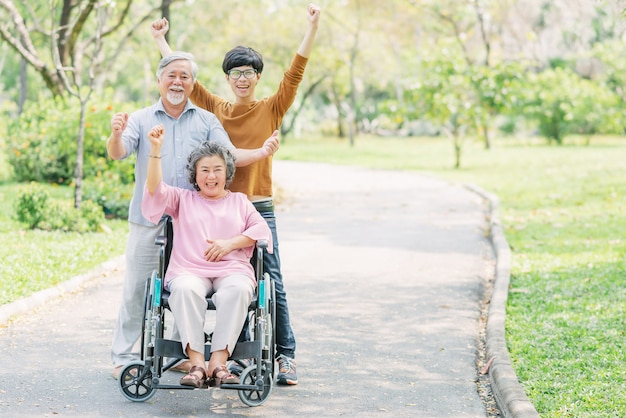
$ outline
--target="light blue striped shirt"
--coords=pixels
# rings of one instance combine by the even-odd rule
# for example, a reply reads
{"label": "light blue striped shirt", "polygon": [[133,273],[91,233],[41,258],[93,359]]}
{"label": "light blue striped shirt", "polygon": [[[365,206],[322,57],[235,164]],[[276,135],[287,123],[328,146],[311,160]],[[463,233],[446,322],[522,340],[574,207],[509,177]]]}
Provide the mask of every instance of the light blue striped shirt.
{"label": "light blue striped shirt", "polygon": [[164,127],[164,141],[161,149],[163,180],[166,184],[187,189],[192,189],[186,168],[189,154],[198,146],[204,142],[209,141],[221,144],[232,150],[235,148],[223,127],[214,114],[198,107],[188,101],[180,117],[176,119],[167,114],[160,99],[155,104],[132,113],[129,118],[127,126],[122,135],[122,141],[126,150],[125,158],[129,157],[132,153],[136,153],[134,193],[129,208],[129,221],[146,226],[156,225],[144,218],[141,211],[141,206],[144,188],[147,176],[147,167],[151,144],[147,135],[151,128],[162,123]]}

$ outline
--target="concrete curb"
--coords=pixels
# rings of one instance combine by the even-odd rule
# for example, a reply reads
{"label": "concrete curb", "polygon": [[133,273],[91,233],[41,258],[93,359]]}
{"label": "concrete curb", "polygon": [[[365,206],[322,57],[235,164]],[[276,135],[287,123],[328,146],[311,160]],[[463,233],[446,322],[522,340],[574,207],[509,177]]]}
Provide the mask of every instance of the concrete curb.
{"label": "concrete curb", "polygon": [[510,280],[510,265],[511,257],[510,248],[504,236],[498,212],[499,200],[496,196],[474,185],[465,186],[490,202],[490,238],[495,252],[496,262],[495,282],[493,288],[487,322],[486,339],[487,359],[493,358],[489,371],[491,385],[498,407],[505,418],[539,418],[540,416],[526,395],[513,369],[506,345],[505,334],[505,327],[506,305]]}
{"label": "concrete curb", "polygon": [[124,268],[125,256],[122,255],[101,264],[85,274],[60,283],[53,287],[38,292],[28,297],[23,298],[8,304],[0,306],[0,326],[6,326],[14,316],[36,309],[52,299],[60,297],[68,293],[76,291],[85,286],[88,282],[108,275],[114,270]]}

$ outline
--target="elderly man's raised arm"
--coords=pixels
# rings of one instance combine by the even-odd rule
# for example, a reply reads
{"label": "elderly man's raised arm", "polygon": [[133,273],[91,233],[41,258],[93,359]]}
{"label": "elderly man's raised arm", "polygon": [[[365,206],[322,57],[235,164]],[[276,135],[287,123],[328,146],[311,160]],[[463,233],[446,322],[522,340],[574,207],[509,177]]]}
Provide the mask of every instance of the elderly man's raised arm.
{"label": "elderly man's raised arm", "polygon": [[107,153],[112,159],[117,160],[124,158],[126,155],[126,150],[122,140],[122,135],[127,126],[129,117],[128,113],[117,113],[112,117],[111,124],[112,133],[106,142]]}

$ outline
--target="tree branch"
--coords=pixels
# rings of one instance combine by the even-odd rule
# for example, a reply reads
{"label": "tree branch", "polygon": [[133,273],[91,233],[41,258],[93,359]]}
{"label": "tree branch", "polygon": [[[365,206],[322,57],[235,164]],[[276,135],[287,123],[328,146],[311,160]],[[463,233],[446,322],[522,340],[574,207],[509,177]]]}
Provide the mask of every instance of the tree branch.
{"label": "tree branch", "polygon": [[470,58],[469,54],[465,45],[461,37],[461,31],[457,22],[452,17],[445,14],[439,11],[432,10],[432,12],[445,22],[449,23],[452,27],[457,41],[463,53],[466,62],[470,67],[473,64]]}
{"label": "tree branch", "polygon": [[55,75],[47,66],[45,62],[39,58],[38,54],[33,44],[23,19],[11,0],[0,0],[0,7],[4,8],[9,14],[13,23],[15,30],[19,35],[19,39],[12,34],[7,23],[0,24],[0,35],[22,58],[36,69],[41,75],[46,85],[54,95],[58,95],[62,93]]}
{"label": "tree branch", "polygon": [[319,78],[315,81],[305,90],[299,105],[293,112],[293,116],[290,121],[288,125],[283,128],[283,125],[281,125],[281,135],[286,135],[291,132],[294,126],[296,120],[298,116],[304,107],[307,99],[314,91],[321,82],[326,79],[327,75],[325,74]]}
{"label": "tree branch", "polygon": [[[153,16],[154,13],[159,11],[162,9],[159,7],[154,7],[149,11],[134,25],[130,28],[124,36],[122,36],[115,50],[115,53],[111,56],[119,56],[121,53],[126,42],[137,30],[140,27]],[[109,67],[115,63],[115,60],[109,60]],[[184,0],[171,0],[170,4],[181,1]]]}
{"label": "tree branch", "polygon": [[485,66],[489,67],[490,63],[490,48],[491,46],[485,29],[484,18],[484,14],[482,8],[480,4],[480,0],[474,0],[474,6],[476,13],[483,42],[485,46]]}
{"label": "tree branch", "polygon": [[51,1],[50,5],[51,25],[50,31],[51,37],[51,52],[53,63],[55,67],[57,76],[60,80],[66,91],[70,94],[76,96],[77,92],[73,88],[67,77],[66,72],[75,70],[73,68],[63,67],[62,58],[60,54],[61,50],[59,36],[59,32],[57,32],[55,28],[54,16],[55,6]]}
{"label": "tree branch", "polygon": [[[59,55],[62,62],[67,63],[68,59],[68,40],[67,42],[69,24],[71,13],[73,6],[71,2],[72,1],[64,0],[62,9],[61,14],[59,18],[59,31],[57,36],[58,42]],[[50,32],[50,36],[54,36],[54,32]]]}
{"label": "tree branch", "polygon": [[0,30],[2,31],[2,37],[22,55],[27,60],[32,63],[36,62],[38,59],[36,51],[30,37],[24,21],[20,14],[15,7],[12,1],[8,0],[0,0],[0,6],[9,12],[12,21],[16,31],[22,41],[19,40],[10,33],[8,25],[5,23],[0,26]]}

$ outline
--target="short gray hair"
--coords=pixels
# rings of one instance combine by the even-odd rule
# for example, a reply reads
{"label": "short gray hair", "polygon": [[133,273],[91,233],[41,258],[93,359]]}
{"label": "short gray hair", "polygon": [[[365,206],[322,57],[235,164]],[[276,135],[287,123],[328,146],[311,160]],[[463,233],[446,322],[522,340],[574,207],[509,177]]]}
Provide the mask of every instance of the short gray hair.
{"label": "short gray hair", "polygon": [[180,51],[176,51],[161,59],[158,65],[156,73],[157,79],[160,79],[166,67],[171,63],[175,61],[180,60],[188,61],[191,65],[192,77],[192,81],[195,82],[199,69],[194,57],[191,53]]}
{"label": "short gray hair", "polygon": [[203,157],[218,156],[223,160],[226,166],[226,181],[225,188],[228,188],[234,177],[236,168],[235,163],[235,158],[229,149],[219,144],[212,142],[204,142],[190,153],[188,160],[187,169],[189,173],[189,182],[193,185],[194,189],[199,190],[198,184],[196,184],[197,164]]}

